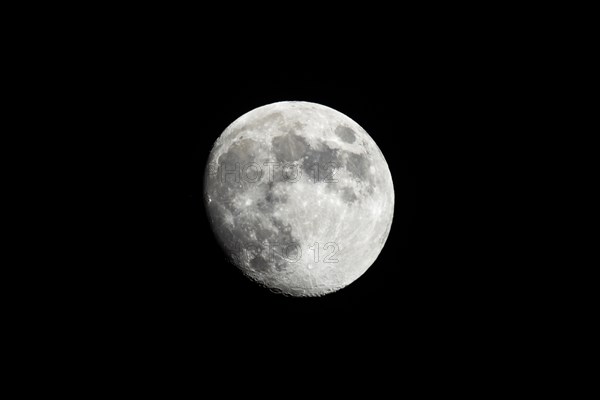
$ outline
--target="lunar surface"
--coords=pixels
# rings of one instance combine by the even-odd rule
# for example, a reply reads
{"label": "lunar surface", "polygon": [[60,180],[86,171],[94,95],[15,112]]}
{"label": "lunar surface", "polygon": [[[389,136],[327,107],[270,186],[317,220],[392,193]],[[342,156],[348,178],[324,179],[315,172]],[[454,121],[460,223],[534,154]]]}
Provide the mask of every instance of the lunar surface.
{"label": "lunar surface", "polygon": [[370,136],[354,120],[333,109],[316,103],[288,101],[270,104],[255,109],[241,116],[225,129],[212,148],[204,176],[204,199],[209,220],[216,237],[229,259],[250,279],[274,291],[291,296],[320,296],[342,289],[357,279],[373,264],[385,244],[392,222],[394,206],[394,193],[391,175],[383,154]]}

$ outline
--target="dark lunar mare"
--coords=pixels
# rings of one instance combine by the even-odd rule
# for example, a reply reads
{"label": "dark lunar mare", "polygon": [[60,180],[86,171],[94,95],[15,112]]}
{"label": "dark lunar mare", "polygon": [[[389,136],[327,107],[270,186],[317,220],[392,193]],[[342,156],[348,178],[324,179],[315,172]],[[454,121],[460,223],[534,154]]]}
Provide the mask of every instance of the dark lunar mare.
{"label": "dark lunar mare", "polygon": [[346,143],[352,143],[355,141],[356,135],[354,131],[351,128],[341,125],[335,129],[335,134]]}

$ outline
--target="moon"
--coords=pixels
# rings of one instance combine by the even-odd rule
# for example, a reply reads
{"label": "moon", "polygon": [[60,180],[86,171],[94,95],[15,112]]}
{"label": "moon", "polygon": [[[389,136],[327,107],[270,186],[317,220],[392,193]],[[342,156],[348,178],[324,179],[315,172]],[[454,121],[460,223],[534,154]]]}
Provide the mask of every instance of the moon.
{"label": "moon", "polygon": [[309,102],[285,101],[266,105],[247,112],[228,126],[216,141],[209,155],[204,177],[204,202],[211,228],[229,260],[253,281],[275,292],[296,297],[320,296],[340,290],[355,281],[375,262],[389,236],[394,210],[394,190],[390,170],[380,149],[363,128],[344,114],[326,106]]}

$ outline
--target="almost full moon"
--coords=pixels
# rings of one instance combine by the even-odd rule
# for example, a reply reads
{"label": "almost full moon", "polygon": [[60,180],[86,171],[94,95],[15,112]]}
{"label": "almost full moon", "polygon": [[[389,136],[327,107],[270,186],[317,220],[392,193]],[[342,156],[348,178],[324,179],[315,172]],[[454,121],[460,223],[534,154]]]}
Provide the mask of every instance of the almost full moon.
{"label": "almost full moon", "polygon": [[374,141],[361,126],[345,115],[331,108],[316,103],[288,101],[262,106],[246,113],[230,124],[216,141],[210,153],[204,179],[204,200],[211,227],[228,258],[250,279],[276,292],[299,297],[325,295],[345,287],[361,276],[375,262],[387,239],[393,218],[394,196],[392,178],[384,156]]}

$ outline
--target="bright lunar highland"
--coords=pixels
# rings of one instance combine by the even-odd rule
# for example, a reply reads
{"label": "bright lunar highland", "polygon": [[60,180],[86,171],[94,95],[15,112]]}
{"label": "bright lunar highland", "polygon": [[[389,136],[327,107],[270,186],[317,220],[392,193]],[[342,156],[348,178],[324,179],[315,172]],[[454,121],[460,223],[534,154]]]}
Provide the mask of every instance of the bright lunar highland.
{"label": "bright lunar highland", "polygon": [[364,129],[347,116],[329,107],[309,102],[285,101],[262,106],[243,115],[229,125],[216,141],[209,156],[204,178],[204,199],[208,217],[213,231],[228,258],[250,279],[276,292],[299,297],[324,295],[345,287],[361,276],[374,262],[382,250],[390,231],[394,208],[394,192],[391,174],[382,152]]}

